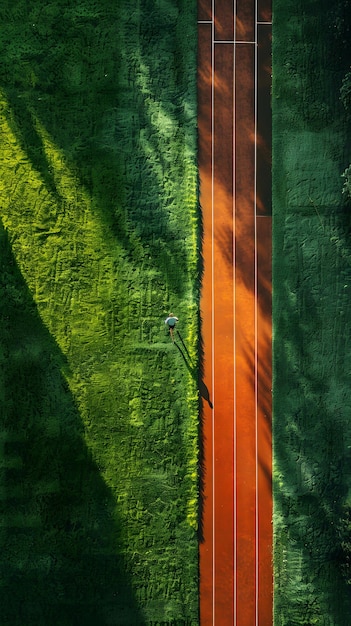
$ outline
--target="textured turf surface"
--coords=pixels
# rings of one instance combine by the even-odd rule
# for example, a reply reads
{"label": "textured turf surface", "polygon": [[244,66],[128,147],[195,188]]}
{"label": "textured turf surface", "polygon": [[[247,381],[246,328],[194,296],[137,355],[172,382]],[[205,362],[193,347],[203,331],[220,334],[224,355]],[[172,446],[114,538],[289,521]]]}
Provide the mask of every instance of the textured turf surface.
{"label": "textured turf surface", "polygon": [[349,516],[351,475],[350,378],[351,255],[350,240],[351,220],[350,205],[342,194],[343,180],[340,176],[350,161],[349,113],[340,102],[340,88],[349,64],[349,3],[274,1],[273,36],[273,208],[274,214],[273,287],[274,375],[273,391],[274,463],[274,511],[275,625],[324,625],[347,626],[350,620],[351,604],[348,543],[350,536]]}
{"label": "textured turf surface", "polygon": [[[198,624],[198,551],[197,540],[198,478],[198,410],[197,371],[199,227],[197,197],[196,138],[196,2],[116,2],[19,0],[1,7],[1,21],[1,235],[0,287],[2,368],[0,440],[1,548],[0,621],[3,626],[78,625]],[[164,321],[171,307],[180,319],[179,328],[187,351],[179,352],[167,336]]]}

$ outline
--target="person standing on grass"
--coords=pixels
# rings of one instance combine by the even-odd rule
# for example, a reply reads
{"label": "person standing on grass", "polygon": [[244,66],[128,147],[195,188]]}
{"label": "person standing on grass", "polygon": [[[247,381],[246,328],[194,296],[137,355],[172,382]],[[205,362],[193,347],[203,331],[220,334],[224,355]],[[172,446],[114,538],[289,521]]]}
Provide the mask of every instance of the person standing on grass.
{"label": "person standing on grass", "polygon": [[173,342],[174,342],[174,329],[176,325],[177,322],[179,321],[177,317],[171,312],[170,312],[168,317],[166,318],[165,323],[168,326],[170,335]]}

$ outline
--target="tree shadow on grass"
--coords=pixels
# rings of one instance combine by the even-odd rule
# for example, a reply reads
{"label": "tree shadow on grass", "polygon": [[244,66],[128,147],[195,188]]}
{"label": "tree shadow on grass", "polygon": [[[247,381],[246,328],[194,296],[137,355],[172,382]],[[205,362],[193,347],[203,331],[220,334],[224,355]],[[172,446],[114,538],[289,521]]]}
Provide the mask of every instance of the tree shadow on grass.
{"label": "tree shadow on grass", "polygon": [[113,625],[141,626],[145,623],[132,588],[127,564],[122,556],[121,523],[115,509],[115,501],[85,443],[83,424],[63,373],[67,368],[66,360],[40,318],[30,293],[17,266],[5,231],[0,227],[0,266],[1,358],[2,362],[0,439],[1,461],[0,503],[2,520],[0,533],[1,551],[0,619],[2,626],[49,626]]}
{"label": "tree shadow on grass", "polygon": [[[275,123],[274,214],[273,300],[274,350],[273,410],[275,534],[275,614],[290,623],[305,624],[318,620],[347,626],[350,620],[351,594],[344,572],[345,558],[344,547],[349,537],[342,532],[346,506],[350,500],[351,459],[350,454],[350,385],[348,364],[350,360],[350,299],[348,293],[350,273],[350,212],[344,212],[338,169],[342,172],[347,156],[347,122],[340,100],[341,79],[349,65],[349,39],[342,41],[342,21],[336,13],[350,10],[350,3],[338,2],[331,4],[324,1],[316,14],[314,3],[305,3],[302,14],[298,6],[284,2],[276,12],[274,45],[273,118]],[[311,164],[306,167],[309,141],[314,148],[310,158]],[[290,29],[288,39],[284,24]]]}
{"label": "tree shadow on grass", "polygon": [[[60,203],[53,167],[44,145],[40,127],[44,129],[62,155],[69,169],[90,198],[95,212],[132,261],[144,261],[147,266],[161,268],[165,281],[178,296],[183,295],[188,256],[186,241],[180,237],[176,214],[184,206],[186,194],[180,192],[184,183],[184,164],[191,151],[195,153],[195,126],[189,94],[189,71],[183,58],[181,25],[184,18],[180,7],[174,8],[171,3],[160,3],[155,10],[154,3],[146,1],[133,7],[126,3],[100,2],[98,6],[88,0],[79,0],[72,6],[64,0],[57,0],[49,5],[41,0],[31,7],[21,0],[3,16],[2,89],[10,110],[10,125],[17,141],[49,192]],[[195,72],[193,82],[195,95]]]}
{"label": "tree shadow on grass", "polygon": [[[349,378],[344,366],[350,355],[349,326],[346,321],[350,319],[350,302],[344,287],[344,273],[350,274],[350,255],[346,253],[351,217],[332,213],[324,217],[324,233],[318,232],[319,217],[299,217],[285,229],[285,236],[291,247],[291,253],[285,253],[284,262],[276,260],[275,279],[274,410],[273,414],[275,471],[274,494],[276,521],[275,559],[277,579],[276,609],[292,620],[295,611],[299,611],[299,620],[305,613],[308,620],[324,607],[328,607],[330,620],[341,625],[348,624],[351,607],[351,592],[345,576],[345,558],[344,547],[349,535],[342,532],[345,504],[349,501],[351,469],[349,418]],[[286,551],[286,566],[280,561],[281,539]],[[300,244],[303,233],[308,235],[308,243],[302,251]],[[295,586],[299,579],[304,589],[297,595]],[[339,253],[337,255],[333,240],[339,241]],[[318,255],[314,242],[318,233]]]}

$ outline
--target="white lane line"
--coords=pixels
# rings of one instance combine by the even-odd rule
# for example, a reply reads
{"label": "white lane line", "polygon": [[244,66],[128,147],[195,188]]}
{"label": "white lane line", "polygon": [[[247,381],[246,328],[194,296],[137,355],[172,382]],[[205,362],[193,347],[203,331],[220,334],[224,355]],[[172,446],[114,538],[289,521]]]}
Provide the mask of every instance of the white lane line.
{"label": "white lane line", "polygon": [[208,24],[212,25],[213,23],[213,21],[211,20],[198,20],[198,22],[196,23],[201,24]]}
{"label": "white lane line", "polygon": [[213,44],[229,44],[233,45],[238,44],[248,44],[255,45],[258,43],[255,41],[237,40],[214,40]]}
{"label": "white lane line", "polygon": [[255,356],[254,363],[254,373],[255,415],[255,512],[255,612],[256,626],[258,626],[259,620],[259,505],[258,482],[258,265],[257,242],[257,127],[258,105],[258,5],[258,0],[255,0],[255,38],[256,44],[255,48],[254,69],[254,107],[255,111],[254,130],[255,141],[254,146],[254,160],[255,164],[254,173],[254,236],[255,240],[254,265],[254,279],[255,293],[254,316],[254,332],[255,336],[254,343]]}
{"label": "white lane line", "polygon": [[[212,401],[213,405],[212,416],[212,613],[212,620],[213,626],[215,625],[215,601],[216,603],[215,588],[216,579],[215,570],[216,565],[215,556],[215,522],[216,524],[215,515],[215,408],[216,404],[215,397],[215,348],[214,337],[215,321],[214,317],[215,313],[214,308],[215,301],[214,282],[214,86],[215,76],[214,53],[214,19],[211,23],[211,165],[212,169],[211,176],[211,237],[211,267],[212,273],[211,302],[212,314],[211,319],[212,365]],[[212,18],[215,14],[215,0],[212,0]]]}
{"label": "white lane line", "polygon": [[[237,418],[236,405],[237,401],[236,392],[236,45],[233,49],[233,243],[233,323],[233,378],[234,400],[233,428],[234,432],[233,451],[233,570],[233,614],[234,612],[233,626],[237,626]],[[236,39],[236,28],[237,2],[234,0],[233,5],[233,12],[234,42]]]}

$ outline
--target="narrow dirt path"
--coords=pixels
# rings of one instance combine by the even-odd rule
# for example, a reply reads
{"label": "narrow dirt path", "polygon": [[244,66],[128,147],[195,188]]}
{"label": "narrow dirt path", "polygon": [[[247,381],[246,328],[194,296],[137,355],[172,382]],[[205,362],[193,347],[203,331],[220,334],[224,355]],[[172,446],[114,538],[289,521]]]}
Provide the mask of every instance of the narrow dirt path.
{"label": "narrow dirt path", "polygon": [[200,546],[200,626],[270,626],[272,622],[271,518],[272,514],[271,474],[271,231],[270,146],[271,142],[270,75],[271,6],[269,0],[238,0],[234,3],[227,0],[199,0],[198,20],[199,48],[198,72],[200,197],[203,214],[204,239],[203,246],[204,273],[201,306],[204,349],[204,381],[210,392],[211,402],[203,405],[204,488],[203,495],[203,541]]}

